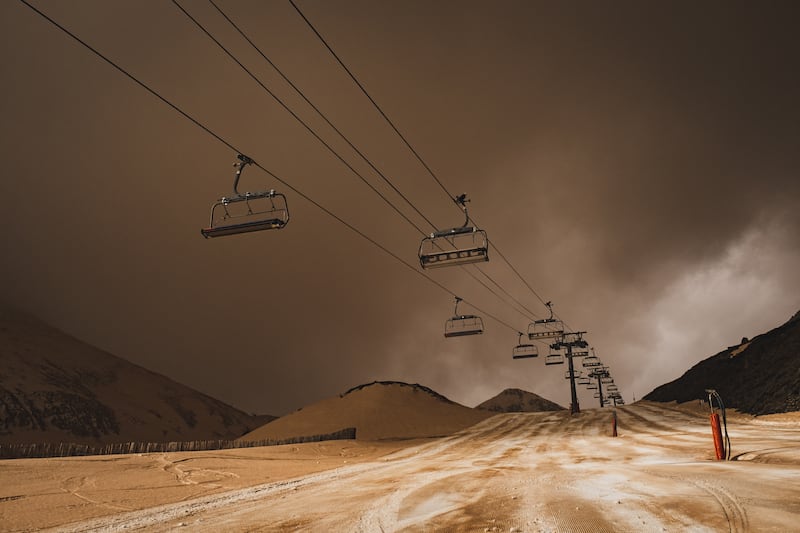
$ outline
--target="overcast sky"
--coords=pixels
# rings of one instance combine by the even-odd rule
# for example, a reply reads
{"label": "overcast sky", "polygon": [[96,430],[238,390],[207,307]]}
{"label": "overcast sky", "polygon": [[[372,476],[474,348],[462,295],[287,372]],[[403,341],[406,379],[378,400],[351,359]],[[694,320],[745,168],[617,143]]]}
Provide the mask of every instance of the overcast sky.
{"label": "overcast sky", "polygon": [[[214,199],[231,192],[236,153],[83,47],[17,0],[0,3],[2,142],[2,297],[76,337],[250,412],[282,414],[374,379],[418,382],[470,407],[511,386],[530,390],[567,406],[570,394],[563,367],[545,367],[543,360],[511,360],[511,350],[530,319],[547,315],[541,300],[550,300],[571,329],[585,331],[598,356],[608,364],[627,402],[680,375],[700,359],[785,322],[800,306],[800,120],[796,2],[296,1],[301,9],[452,194],[469,193],[471,216],[538,295],[534,295],[495,251],[481,269],[537,316],[520,313],[468,276],[473,267],[426,271],[427,276],[504,323],[485,316],[485,335],[445,340],[443,324],[453,311],[452,295],[386,254],[256,167],[246,169],[240,189],[275,189],[287,196],[292,220],[284,230],[205,240],[200,234]],[[257,162],[415,267],[420,235],[302,126],[170,1],[37,1],[33,4]],[[441,228],[461,225],[460,213],[287,1],[216,1],[229,17],[424,215]],[[425,230],[432,230],[294,92],[206,0],[181,0],[181,4],[370,183]],[[597,402],[583,390],[580,405],[593,408]],[[464,304],[459,312],[481,314]]]}

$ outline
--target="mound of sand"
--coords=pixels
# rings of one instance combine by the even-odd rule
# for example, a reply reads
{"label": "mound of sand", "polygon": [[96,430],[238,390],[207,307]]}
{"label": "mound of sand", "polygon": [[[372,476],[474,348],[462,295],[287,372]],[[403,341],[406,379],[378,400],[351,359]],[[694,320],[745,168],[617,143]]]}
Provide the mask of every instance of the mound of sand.
{"label": "mound of sand", "polygon": [[330,433],[349,427],[356,427],[358,440],[405,439],[441,436],[452,434],[493,415],[489,412],[473,409],[453,402],[426,387],[399,382],[375,382],[354,388],[339,396],[320,401],[269,423],[243,436],[244,440],[276,439]]}

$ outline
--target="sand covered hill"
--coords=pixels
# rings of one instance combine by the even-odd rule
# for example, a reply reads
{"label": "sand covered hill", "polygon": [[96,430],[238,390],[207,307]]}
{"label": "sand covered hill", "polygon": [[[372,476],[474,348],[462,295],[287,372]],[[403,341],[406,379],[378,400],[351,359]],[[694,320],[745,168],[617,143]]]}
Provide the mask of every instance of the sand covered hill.
{"label": "sand covered hill", "polygon": [[449,435],[491,416],[490,412],[470,408],[456,403],[424,386],[399,382],[375,382],[354,388],[341,395],[317,402],[267,424],[244,436],[247,440],[279,439],[297,436],[329,433],[348,427],[356,427],[358,440],[403,439]]}
{"label": "sand covered hill", "polygon": [[0,444],[51,442],[69,442],[94,444],[135,441],[155,441],[233,439],[262,424],[263,418],[250,415],[204,394],[75,339],[25,314],[0,306]]}
{"label": "sand covered hill", "polygon": [[676,401],[681,403],[706,397],[705,389],[714,389],[718,391],[727,407],[735,408],[744,413],[759,415],[800,411],[800,311],[785,324],[752,339],[743,339],[739,345],[730,347],[717,354],[698,363],[678,379],[660,386],[643,398],[647,400],[662,402]]}
{"label": "sand covered hill", "polygon": [[563,407],[536,394],[519,389],[511,388],[513,389],[506,389],[492,398],[476,406],[476,409],[480,409],[495,412],[529,412],[552,411],[563,410]]}

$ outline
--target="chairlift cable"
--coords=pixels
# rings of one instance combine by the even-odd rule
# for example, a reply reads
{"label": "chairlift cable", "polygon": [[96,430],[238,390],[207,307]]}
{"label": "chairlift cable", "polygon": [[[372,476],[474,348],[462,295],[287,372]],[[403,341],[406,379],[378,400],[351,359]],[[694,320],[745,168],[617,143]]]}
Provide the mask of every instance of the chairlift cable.
{"label": "chairlift cable", "polygon": [[[386,114],[375,100],[316,28],[300,9],[293,0],[288,0],[292,6],[353,81],[359,88],[415,157],[454,204],[459,205],[454,197],[434,172],[417,151],[400,131],[394,123]],[[519,272],[499,250],[495,244],[493,244],[494,249],[503,260],[522,281],[537,299],[543,304],[545,303],[544,299],[538,294]]]}
{"label": "chairlift cable", "polygon": [[[415,204],[399,190],[391,180],[338,129],[318,107],[314,105],[301,89],[297,87],[249,37],[213,0],[208,1],[219,13],[248,43],[303,99],[402,199],[435,230],[435,224],[419,210]],[[305,128],[333,154],[422,235],[428,234],[406,216],[349,164],[326,142],[315,132],[272,91],[268,88],[240,61],[223,45],[195,18],[175,0],[171,1],[204,33],[234,61],[296,120],[302,124]],[[485,276],[495,285],[527,311],[528,315],[521,312],[479,279],[471,271],[463,269],[471,276],[499,299],[530,321],[530,315],[536,315],[521,304],[484,271],[480,272]]]}
{"label": "chairlift cable", "polygon": [[[103,54],[62,25],[34,6],[26,0],[18,0],[97,56],[116,69],[144,89],[190,121],[230,149],[237,153],[242,153],[241,151],[176,105],[162,96],[160,94]],[[267,169],[261,168],[266,172],[280,181],[280,179]]]}
{"label": "chairlift cable", "polygon": [[423,159],[384,112],[360,82],[340,58],[315,27],[299,8],[293,0],[288,1],[328,50],[370,101],[404,143],[426,169],[436,182],[452,201],[457,205],[453,197]]}
{"label": "chairlift cable", "polygon": [[344,133],[332,123],[329,119],[305,94],[302,90],[293,83],[283,72],[246,34],[213,0],[208,1],[250,45],[300,96],[361,158],[422,218],[432,227],[436,227],[393,183],[371,160],[354,145]]}
{"label": "chairlift cable", "polygon": [[521,312],[518,308],[517,311],[524,316],[530,321],[538,316],[511,294],[497,282],[487,273],[477,265],[473,266],[477,270],[493,283],[499,289],[525,311],[525,313]]}
{"label": "chairlift cable", "polygon": [[426,233],[420,228],[401,211],[379,191],[362,175],[337,152],[284,102],[272,91],[230,51],[218,40],[195,18],[179,4],[177,0],[172,0],[173,4],[207,36],[238,65],[265,91],[298,122],[310,133],[332,154],[381,198],[388,205],[393,209],[410,224],[423,234]]}
{"label": "chairlift cable", "polygon": [[[31,4],[26,0],[19,1],[91,52],[151,94],[218,141],[236,153],[244,153],[208,127],[129,72],[114,61],[80,38],[71,31]],[[430,277],[373,239],[272,172],[259,163],[255,161],[252,164],[271,176],[279,182],[338,222],[357,234],[411,270],[424,278],[452,296],[457,296],[454,292],[436,280]],[[485,311],[466,300],[464,301],[478,311],[506,327],[516,332],[516,328],[494,315]]]}

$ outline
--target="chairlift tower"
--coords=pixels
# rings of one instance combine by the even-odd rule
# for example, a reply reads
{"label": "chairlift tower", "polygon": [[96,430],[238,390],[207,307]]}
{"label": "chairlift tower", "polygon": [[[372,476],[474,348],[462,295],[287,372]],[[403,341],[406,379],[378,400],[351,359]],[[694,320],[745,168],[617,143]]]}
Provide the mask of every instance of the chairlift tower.
{"label": "chairlift tower", "polygon": [[574,355],[573,351],[574,347],[582,351],[588,347],[588,343],[581,337],[587,332],[583,332],[575,332],[565,333],[556,339],[552,346],[566,349],[566,357],[568,361],[568,369],[567,376],[570,382],[571,397],[570,414],[576,414],[580,412],[580,408],[577,395],[576,382],[577,375],[574,368],[573,357],[578,355]]}
{"label": "chairlift tower", "polygon": [[[601,408],[604,407],[603,384],[605,379],[610,379],[610,374],[607,366],[602,366],[594,369],[588,376],[592,378],[596,378],[599,398]],[[616,399],[615,404],[616,406]]]}

